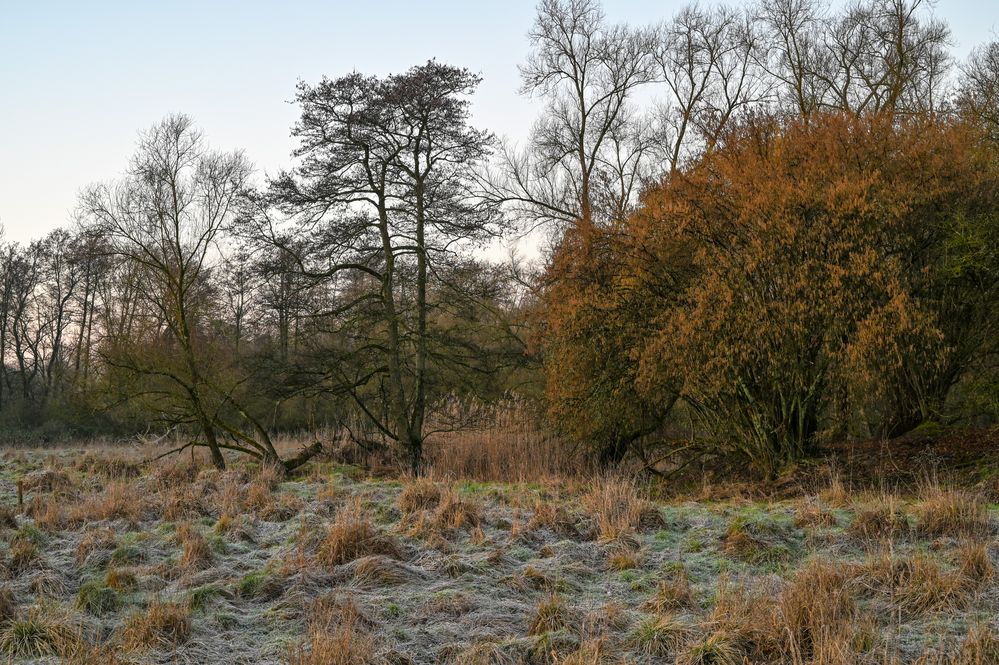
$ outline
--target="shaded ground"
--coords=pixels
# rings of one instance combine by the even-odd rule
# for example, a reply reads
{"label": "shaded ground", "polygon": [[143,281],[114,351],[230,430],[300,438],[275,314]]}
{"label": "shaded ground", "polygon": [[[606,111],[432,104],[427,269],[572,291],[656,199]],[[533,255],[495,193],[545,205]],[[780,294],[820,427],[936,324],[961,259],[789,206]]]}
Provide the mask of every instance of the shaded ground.
{"label": "shaded ground", "polygon": [[[52,454],[29,450],[5,453],[0,478],[0,503],[7,507],[0,526],[0,657],[17,662],[253,663],[617,663],[866,662],[999,663],[996,527],[999,509],[987,495],[928,484],[915,496],[852,491],[843,475],[814,468],[811,488],[799,481],[794,499],[650,500],[648,492],[623,479],[510,484],[369,479],[357,468],[315,464],[301,477],[286,480],[248,467],[219,473],[177,458],[141,468],[121,452],[64,450]],[[16,514],[18,479],[26,486],[24,514]],[[873,449],[843,453],[875,462]]]}
{"label": "shaded ground", "polygon": [[664,490],[667,495],[709,496],[713,498],[747,497],[792,498],[813,494],[816,486],[827,484],[832,473],[852,491],[890,490],[908,494],[917,493],[928,481],[966,488],[979,493],[989,500],[999,502],[999,427],[951,429],[921,428],[902,437],[890,440],[876,439],[822,444],[814,457],[791,469],[776,481],[765,482],[736,455],[709,457],[702,463],[691,465],[681,474],[671,478]]}

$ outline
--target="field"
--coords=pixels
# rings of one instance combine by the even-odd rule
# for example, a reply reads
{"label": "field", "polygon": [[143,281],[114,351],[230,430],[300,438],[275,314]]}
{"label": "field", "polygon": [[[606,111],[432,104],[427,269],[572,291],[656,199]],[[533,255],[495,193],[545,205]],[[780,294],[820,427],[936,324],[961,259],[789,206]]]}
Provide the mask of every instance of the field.
{"label": "field", "polygon": [[146,464],[134,449],[11,450],[3,454],[0,526],[0,658],[14,662],[371,664],[376,663],[546,664],[649,663],[999,663],[996,496],[984,490],[925,480],[906,492],[854,488],[833,470],[821,469],[810,489],[777,498],[692,491],[678,494],[622,477],[547,478],[529,482],[373,477],[360,467],[323,461],[290,478],[236,462],[223,473],[185,454]]}

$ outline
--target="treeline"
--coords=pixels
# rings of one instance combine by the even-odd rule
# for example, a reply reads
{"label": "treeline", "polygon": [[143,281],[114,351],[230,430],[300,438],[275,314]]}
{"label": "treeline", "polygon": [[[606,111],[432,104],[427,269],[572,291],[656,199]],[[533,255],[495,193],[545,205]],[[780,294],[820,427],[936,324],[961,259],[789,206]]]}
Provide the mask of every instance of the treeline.
{"label": "treeline", "polygon": [[[590,0],[543,0],[531,33],[522,91],[548,102],[525,147],[505,144],[470,123],[469,102],[480,79],[470,71],[432,61],[395,76],[351,75],[298,85],[295,167],[255,187],[244,155],[214,151],[185,116],[169,117],[143,135],[123,179],[84,190],[74,226],[26,247],[7,245],[3,252],[1,417],[6,425],[88,433],[179,429],[223,466],[226,448],[294,468],[319,451],[317,445],[281,460],[271,438],[281,430],[331,427],[362,447],[394,450],[410,471],[420,472],[424,442],[436,432],[482,424],[491,406],[514,393],[538,405],[548,427],[608,465],[636,453],[651,469],[693,448],[740,451],[767,475],[808,454],[824,439],[899,435],[927,423],[994,422],[999,306],[999,44],[980,48],[958,65],[948,51],[949,30],[917,0],[863,0],[833,14],[812,0],[768,0],[746,9],[690,6],[656,27],[612,25]],[[540,227],[550,242],[542,266],[487,260],[486,244]]]}

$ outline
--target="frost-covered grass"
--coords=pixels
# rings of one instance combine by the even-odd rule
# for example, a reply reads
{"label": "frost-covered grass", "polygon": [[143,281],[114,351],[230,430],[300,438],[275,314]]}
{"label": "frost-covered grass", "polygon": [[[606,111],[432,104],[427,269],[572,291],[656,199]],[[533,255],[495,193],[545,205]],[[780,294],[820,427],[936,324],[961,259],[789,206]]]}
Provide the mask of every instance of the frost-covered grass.
{"label": "frost-covered grass", "polygon": [[[917,496],[853,493],[816,487],[815,494],[777,502],[657,500],[643,486],[618,478],[525,484],[366,478],[358,469],[318,463],[295,478],[237,464],[223,473],[180,458],[142,465],[115,452],[62,450],[55,454],[30,450],[6,453],[0,487],[0,659],[16,662],[255,663],[463,663],[474,664],[717,663],[993,663],[999,662],[996,509],[967,491],[928,486]],[[26,487],[24,511],[16,510],[16,481]]]}

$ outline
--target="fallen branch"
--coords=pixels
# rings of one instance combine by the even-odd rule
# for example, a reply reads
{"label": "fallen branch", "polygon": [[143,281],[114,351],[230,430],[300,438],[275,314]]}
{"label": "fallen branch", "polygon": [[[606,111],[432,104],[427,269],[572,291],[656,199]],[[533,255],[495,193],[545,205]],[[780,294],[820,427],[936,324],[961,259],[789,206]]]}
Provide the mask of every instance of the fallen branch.
{"label": "fallen branch", "polygon": [[313,457],[322,451],[322,443],[316,440],[313,444],[302,449],[297,456],[283,462],[286,472],[291,471],[301,466],[307,462]]}

